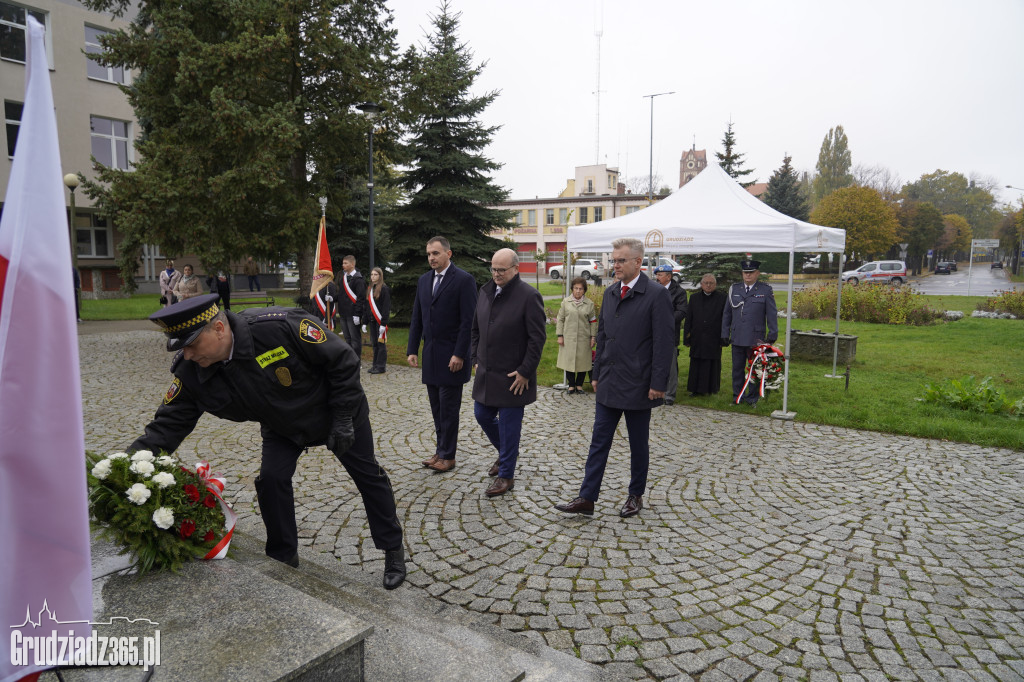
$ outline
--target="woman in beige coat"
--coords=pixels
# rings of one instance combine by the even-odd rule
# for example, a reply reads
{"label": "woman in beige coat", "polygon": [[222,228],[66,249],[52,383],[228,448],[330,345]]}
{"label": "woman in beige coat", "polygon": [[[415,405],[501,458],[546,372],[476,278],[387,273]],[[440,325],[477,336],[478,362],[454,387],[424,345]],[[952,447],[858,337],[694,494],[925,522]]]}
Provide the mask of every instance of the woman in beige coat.
{"label": "woman in beige coat", "polygon": [[598,324],[593,301],[586,297],[587,284],[583,278],[579,277],[572,280],[572,294],[563,300],[558,313],[556,330],[559,347],[556,366],[565,371],[569,394],[583,393],[584,380],[587,372],[592,369],[592,350],[596,341]]}

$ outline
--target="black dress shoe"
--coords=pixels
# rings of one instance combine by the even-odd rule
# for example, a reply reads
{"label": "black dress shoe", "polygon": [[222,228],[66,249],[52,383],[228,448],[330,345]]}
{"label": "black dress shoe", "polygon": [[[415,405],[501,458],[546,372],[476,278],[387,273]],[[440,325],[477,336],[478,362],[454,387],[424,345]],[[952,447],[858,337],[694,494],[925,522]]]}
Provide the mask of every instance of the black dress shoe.
{"label": "black dress shoe", "polygon": [[298,568],[299,564],[299,559],[297,553],[288,559],[280,559],[276,557],[270,557],[283,563],[294,568]]}
{"label": "black dress shoe", "polygon": [[488,476],[493,477],[497,477],[499,473],[500,460],[495,460],[494,464],[490,468],[488,472]]}
{"label": "black dress shoe", "polygon": [[592,516],[594,511],[594,502],[578,497],[571,502],[554,505],[556,509],[563,512]]}
{"label": "black dress shoe", "polygon": [[392,590],[400,586],[406,577],[406,569],[404,553],[404,549],[400,547],[398,549],[386,551],[385,558],[385,564],[383,580],[383,585],[385,589]]}
{"label": "black dress shoe", "polygon": [[643,507],[642,496],[629,495],[625,503],[620,511],[620,517],[625,518],[631,517],[637,515]]}

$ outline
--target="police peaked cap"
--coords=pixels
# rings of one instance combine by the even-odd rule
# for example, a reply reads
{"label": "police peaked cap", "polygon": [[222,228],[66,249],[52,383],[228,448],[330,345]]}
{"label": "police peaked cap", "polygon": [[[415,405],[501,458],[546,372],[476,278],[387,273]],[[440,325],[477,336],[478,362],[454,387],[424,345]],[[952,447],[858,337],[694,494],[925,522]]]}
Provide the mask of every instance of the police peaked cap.
{"label": "police peaked cap", "polygon": [[207,294],[186,299],[158,311],[149,316],[149,319],[161,327],[168,338],[166,346],[168,351],[177,351],[193,343],[206,326],[219,312],[218,302],[220,298],[218,294]]}

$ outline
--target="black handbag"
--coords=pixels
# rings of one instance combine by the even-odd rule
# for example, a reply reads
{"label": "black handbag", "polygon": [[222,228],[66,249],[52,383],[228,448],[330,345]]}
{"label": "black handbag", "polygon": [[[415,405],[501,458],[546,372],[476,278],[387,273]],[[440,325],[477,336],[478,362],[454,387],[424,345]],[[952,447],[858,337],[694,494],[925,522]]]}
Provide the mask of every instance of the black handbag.
{"label": "black handbag", "polygon": [[163,296],[160,296],[159,301],[161,305],[165,305],[167,304],[167,300],[166,296],[161,295]]}

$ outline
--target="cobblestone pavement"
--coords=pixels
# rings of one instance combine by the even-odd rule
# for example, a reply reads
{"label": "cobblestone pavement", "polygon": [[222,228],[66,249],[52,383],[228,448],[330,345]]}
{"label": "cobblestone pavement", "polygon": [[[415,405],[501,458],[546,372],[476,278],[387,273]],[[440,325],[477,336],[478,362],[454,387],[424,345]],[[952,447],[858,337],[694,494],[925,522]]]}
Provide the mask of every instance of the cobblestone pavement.
{"label": "cobblestone pavement", "polygon": [[[391,475],[411,557],[409,587],[491,617],[503,627],[578,655],[624,678],[725,680],[1024,679],[1024,457],[1021,452],[856,431],[676,406],[656,409],[652,421],[652,461],[645,511],[630,520],[617,517],[628,483],[628,450],[620,428],[594,518],[570,517],[552,510],[553,504],[575,497],[581,479],[594,411],[593,399],[541,388],[538,402],[527,408],[515,491],[495,500],[484,497],[493,452],[473,419],[468,389],[464,396],[458,466],[447,475],[429,472],[419,462],[434,452],[430,414],[418,371],[391,365],[385,375],[364,374],[379,458]],[[80,336],[87,446],[100,452],[124,449],[149,421],[169,382],[162,338],[155,332],[121,331]],[[369,571],[382,571],[382,553],[373,548],[355,488],[331,453],[316,447],[300,458],[295,482],[301,542]],[[226,496],[245,519],[256,515],[252,482],[258,468],[259,427],[205,417],[178,453],[207,459],[229,479]]]}

